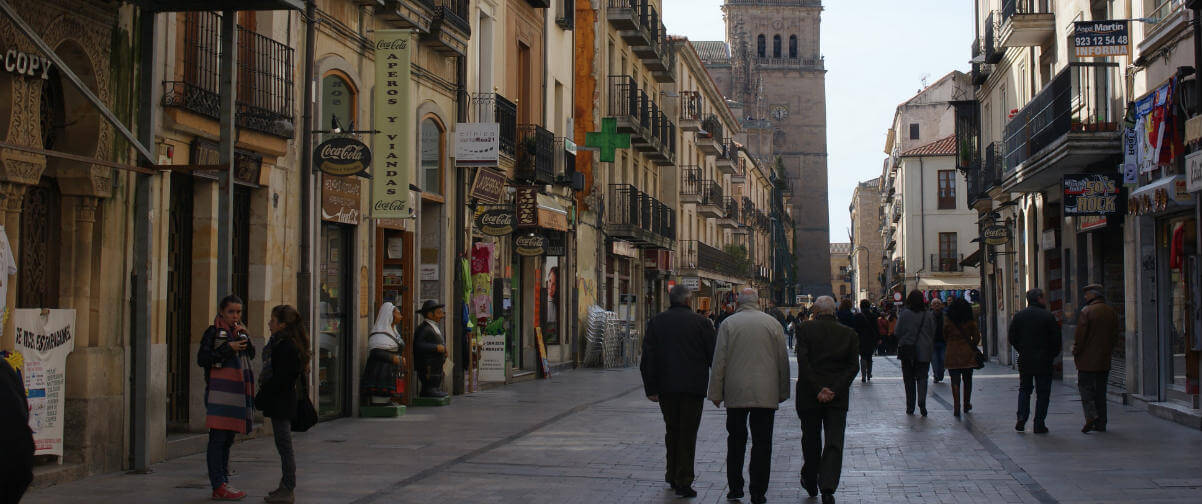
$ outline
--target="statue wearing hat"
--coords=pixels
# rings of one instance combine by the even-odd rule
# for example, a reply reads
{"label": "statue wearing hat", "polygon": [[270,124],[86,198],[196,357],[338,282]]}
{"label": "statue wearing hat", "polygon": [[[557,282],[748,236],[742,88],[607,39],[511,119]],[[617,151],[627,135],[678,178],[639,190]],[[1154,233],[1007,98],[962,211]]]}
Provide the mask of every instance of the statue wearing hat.
{"label": "statue wearing hat", "polygon": [[418,312],[425,319],[416,327],[414,341],[414,359],[415,369],[421,383],[419,395],[423,397],[442,398],[448,395],[440,389],[443,378],[443,366],[446,360],[447,353],[442,332],[438,324],[445,318],[444,305],[432,300],[426,300]]}

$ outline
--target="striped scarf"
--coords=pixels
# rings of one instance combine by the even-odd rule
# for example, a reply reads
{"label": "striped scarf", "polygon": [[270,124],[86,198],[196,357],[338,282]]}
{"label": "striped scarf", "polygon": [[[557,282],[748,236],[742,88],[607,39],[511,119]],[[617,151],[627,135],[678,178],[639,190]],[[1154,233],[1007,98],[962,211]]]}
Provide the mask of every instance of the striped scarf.
{"label": "striped scarf", "polygon": [[[206,428],[231,431],[245,434],[250,433],[253,428],[254,376],[251,364],[244,352],[237,352],[235,356],[225,361],[222,367],[210,369],[209,383],[206,392]],[[218,331],[232,334],[232,328],[218,317],[214,324]]]}

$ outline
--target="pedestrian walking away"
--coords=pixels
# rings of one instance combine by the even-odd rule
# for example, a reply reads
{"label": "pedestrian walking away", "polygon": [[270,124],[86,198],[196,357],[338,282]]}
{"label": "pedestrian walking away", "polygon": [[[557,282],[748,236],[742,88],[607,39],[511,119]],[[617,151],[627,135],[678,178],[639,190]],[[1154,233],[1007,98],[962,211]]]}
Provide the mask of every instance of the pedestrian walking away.
{"label": "pedestrian walking away", "polygon": [[228,485],[230,451],[237,434],[249,434],[253,427],[254,377],[251,362],[255,356],[255,348],[248,333],[242,323],[243,302],[238,296],[228,295],[219,302],[217,318],[203,335],[198,351],[197,362],[205,371],[206,426],[210,430],[206,457],[213,500],[242,500],[247,494]]}
{"label": "pedestrian walking away", "polygon": [[1083,434],[1092,431],[1106,432],[1107,428],[1107,384],[1119,323],[1117,312],[1104,301],[1102,285],[1092,284],[1084,288],[1085,307],[1081,309],[1076,329],[1072,351],[1078,372],[1078,386],[1085,417],[1085,423],[1082,429]]}
{"label": "pedestrian walking away", "polygon": [[872,377],[873,355],[880,341],[877,319],[872,310],[871,303],[867,300],[862,300],[860,304],[860,313],[855,315],[860,357],[859,370],[862,382],[866,383],[870,381]]}
{"label": "pedestrian walking away", "polygon": [[833,503],[841,474],[845,428],[849,404],[850,386],[859,370],[857,361],[863,354],[862,339],[857,333],[836,321],[834,299],[823,295],[815,301],[815,320],[803,323],[798,330],[796,352],[798,368],[795,402],[796,410],[802,426],[802,447],[804,460],[800,478],[802,486],[812,498],[821,493],[824,504]]}
{"label": "pedestrian walking away", "polygon": [[35,448],[32,430],[29,425],[29,407],[26,395],[26,389],[21,377],[5,358],[0,358],[0,446],[5,447],[4,456],[0,458],[0,504],[15,504],[20,501],[33,479],[33,472]]}
{"label": "pedestrian walking away", "polygon": [[709,387],[709,398],[717,408],[725,402],[727,410],[727,460],[729,499],[742,498],[744,485],[743,470],[749,424],[752,441],[749,488],[752,503],[764,503],[770,477],[773,428],[775,413],[781,403],[789,398],[789,364],[781,325],[771,316],[759,310],[757,290],[746,287],[738,297],[738,310],[726,319],[719,328]]}
{"label": "pedestrian walking away", "polygon": [[298,389],[296,385],[311,356],[308,340],[303,327],[300,315],[291,305],[280,305],[272,309],[269,325],[271,336],[263,350],[263,359],[259,391],[255,398],[255,406],[270,418],[276,447],[281,460],[281,480],[276,490],[271,491],[264,501],[275,504],[293,504],[296,485],[296,466],[291,437],[292,426],[297,416]]}
{"label": "pedestrian walking away", "polygon": [[1034,432],[1038,434],[1049,433],[1046,424],[1052,385],[1054,360],[1061,352],[1061,327],[1054,315],[1047,310],[1045,295],[1041,289],[1032,289],[1026,293],[1028,307],[1016,313],[1009,324],[1008,337],[1010,344],[1018,354],[1019,388],[1016,430],[1022,432],[1030,415],[1030,405],[1032,390],[1036,395],[1036,404],[1034,420]]}
{"label": "pedestrian walking away", "polygon": [[689,307],[691,291],[683,285],[676,285],[669,292],[670,308],[652,318],[648,323],[643,342],[640,366],[645,393],[648,399],[659,404],[665,425],[666,470],[664,479],[680,497],[695,497],[697,492],[691,487],[695,477],[694,464],[697,436],[707,390],[709,369],[713,361],[716,337],[712,322],[707,318],[692,311]]}
{"label": "pedestrian walking away", "polygon": [[931,364],[932,368],[933,380],[936,383],[942,383],[945,373],[946,364],[947,342],[945,338],[944,331],[945,306],[942,300],[936,298],[931,300],[929,306],[933,319],[935,330],[933,341],[933,348]]}
{"label": "pedestrian walking away", "polygon": [[906,414],[914,414],[916,404],[924,418],[928,413],[926,405],[928,371],[933,352],[934,324],[933,318],[920,291],[912,290],[907,297],[905,305],[898,315],[895,333],[895,337],[898,343],[897,358],[901,361],[906,399]]}
{"label": "pedestrian walking away", "polygon": [[963,298],[955,298],[951,302],[944,317],[944,326],[942,332],[946,340],[946,368],[950,378],[953,401],[953,415],[958,418],[962,411],[966,413],[971,411],[972,381],[973,373],[978,364],[977,359],[978,347],[981,342],[981,335],[973,314],[972,306]]}

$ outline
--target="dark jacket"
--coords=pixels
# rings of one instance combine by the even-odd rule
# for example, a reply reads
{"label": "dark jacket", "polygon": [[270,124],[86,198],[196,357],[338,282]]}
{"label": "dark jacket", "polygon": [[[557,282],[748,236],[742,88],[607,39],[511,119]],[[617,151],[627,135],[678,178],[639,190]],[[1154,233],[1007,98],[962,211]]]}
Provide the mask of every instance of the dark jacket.
{"label": "dark jacket", "polygon": [[[214,346],[220,330],[215,325],[211,325],[204,333],[197,353],[197,364],[204,369],[206,385],[209,381],[210,371],[214,365],[219,364],[227,366],[231,365],[229,361],[236,358],[241,353],[248,359],[254,360],[256,353],[252,338],[245,333],[240,333],[247,340],[247,346],[242,352],[235,352],[228,344]],[[231,340],[235,339],[223,336]]]}
{"label": "dark jacket", "polygon": [[414,357],[415,365],[419,370],[430,365],[438,366],[438,369],[434,370],[435,373],[441,373],[441,367],[446,358],[445,354],[441,354],[437,352],[437,347],[443,344],[445,350],[445,341],[443,337],[431,327],[427,321],[423,320],[418,325],[415,331],[414,342]]}
{"label": "dark jacket", "polygon": [[709,369],[712,364],[716,341],[714,325],[706,318],[692,312],[687,306],[675,305],[655,316],[648,322],[642,348],[642,358],[640,366],[646,396],[676,393],[704,397],[707,393],[709,378]]}
{"label": "dark jacket", "polygon": [[[851,384],[859,370],[859,339],[855,331],[839,323],[832,316],[820,316],[813,320],[803,322],[798,329],[795,343],[798,369],[795,401],[797,412],[826,408],[847,410],[849,406],[849,395]],[[836,395],[831,402],[823,404],[817,401],[817,395],[824,388],[830,388]]]}
{"label": "dark jacket", "polygon": [[0,446],[4,446],[4,455],[0,457],[0,474],[5,474],[2,478],[10,487],[0,489],[0,501],[16,498],[11,502],[18,502],[33,478],[34,453],[35,449],[32,432],[28,424],[29,409],[26,397],[26,391],[21,379],[14,369],[4,359],[0,359]]}
{"label": "dark jacket", "polygon": [[1015,314],[1009,325],[1008,332],[1009,343],[1018,353],[1018,367],[1020,372],[1036,375],[1052,375],[1055,358],[1061,353],[1061,336],[1060,325],[1053,314],[1040,304],[1033,304]]}
{"label": "dark jacket", "polygon": [[[295,419],[297,411],[297,395],[296,384],[303,368],[299,350],[290,339],[274,334],[264,348],[264,371],[261,375],[259,391],[255,398],[255,407],[264,412],[264,416],[271,418],[282,418]],[[266,368],[270,361],[270,372]]]}
{"label": "dark jacket", "polygon": [[1073,353],[1077,369],[1081,371],[1092,372],[1102,372],[1111,370],[1111,359],[1119,328],[1119,321],[1116,310],[1101,299],[1095,299],[1091,303],[1082,308],[1079,317],[1074,339]]}
{"label": "dark jacket", "polygon": [[935,323],[935,331],[932,344],[947,343],[944,333],[944,322],[945,314],[943,310],[931,310],[933,319]]}
{"label": "dark jacket", "polygon": [[981,340],[980,332],[975,322],[970,320],[962,325],[958,325],[949,318],[944,316],[945,320],[942,331],[946,339],[946,347],[945,369],[952,370],[976,369],[976,353]]}
{"label": "dark jacket", "polygon": [[874,318],[870,319],[868,315],[861,313],[855,315],[855,324],[854,328],[857,332],[859,336],[859,344],[860,354],[864,356],[870,356],[874,353],[881,338],[878,332],[878,327]]}

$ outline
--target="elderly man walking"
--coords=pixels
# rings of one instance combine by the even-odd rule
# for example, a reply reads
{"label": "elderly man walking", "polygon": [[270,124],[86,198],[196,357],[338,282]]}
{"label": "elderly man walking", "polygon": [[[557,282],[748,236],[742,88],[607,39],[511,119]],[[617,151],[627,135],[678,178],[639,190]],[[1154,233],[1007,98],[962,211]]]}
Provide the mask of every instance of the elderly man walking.
{"label": "elderly man walking", "polygon": [[746,287],[738,297],[738,309],[720,325],[709,387],[709,399],[718,407],[725,401],[727,409],[728,453],[727,458],[729,492],[728,499],[742,498],[744,485],[743,470],[749,423],[752,441],[749,488],[752,503],[764,503],[770,475],[773,423],[778,404],[789,398],[789,364],[782,327],[777,320],[759,309],[757,291]]}
{"label": "elderly man walking", "polygon": [[1085,307],[1081,309],[1076,329],[1072,351],[1078,371],[1078,386],[1086,421],[1082,429],[1083,434],[1093,431],[1105,432],[1107,427],[1107,382],[1111,364],[1111,358],[1119,326],[1119,321],[1116,311],[1104,301],[1102,285],[1092,284],[1084,288]]}
{"label": "elderly man walking", "polygon": [[798,379],[796,387],[796,410],[802,426],[802,444],[804,463],[801,472],[801,483],[811,497],[816,497],[821,489],[823,504],[833,503],[841,472],[844,437],[851,385],[859,369],[860,341],[856,332],[837,321],[835,300],[831,297],[822,295],[814,303],[815,319],[802,323],[798,329],[796,348],[798,367]]}
{"label": "elderly man walking", "polygon": [[1054,359],[1061,353],[1060,325],[1053,314],[1047,310],[1044,294],[1040,289],[1031,289],[1027,294],[1028,307],[1015,314],[1008,328],[1009,343],[1018,353],[1018,365],[1020,378],[1016,430],[1023,431],[1030,414],[1030,400],[1033,389],[1037,395],[1034,422],[1034,433],[1039,434],[1049,433],[1046,425],[1053,375]]}
{"label": "elderly man walking", "polygon": [[670,308],[649,320],[643,344],[641,368],[646,397],[659,404],[665,423],[665,443],[667,454],[665,480],[680,497],[693,497],[697,495],[693,489],[695,448],[707,386],[708,372],[713,358],[715,343],[714,327],[709,319],[692,311],[689,306],[690,289],[678,284],[669,291]]}

